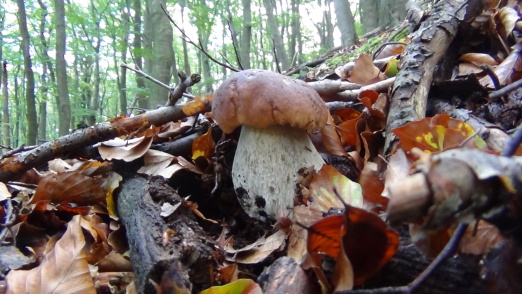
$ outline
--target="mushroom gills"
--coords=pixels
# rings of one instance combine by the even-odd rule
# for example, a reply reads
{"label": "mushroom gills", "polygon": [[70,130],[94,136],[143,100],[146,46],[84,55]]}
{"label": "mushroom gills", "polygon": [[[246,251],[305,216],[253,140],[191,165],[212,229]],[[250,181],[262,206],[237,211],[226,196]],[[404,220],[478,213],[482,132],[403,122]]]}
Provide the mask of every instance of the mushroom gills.
{"label": "mushroom gills", "polygon": [[234,159],[232,174],[234,189],[244,191],[238,197],[241,207],[252,217],[259,218],[263,210],[270,218],[276,218],[281,212],[287,215],[289,210],[293,205],[297,173],[300,168],[313,166],[318,171],[324,163],[321,156],[316,150],[305,130],[288,126],[277,126],[262,129],[243,126]]}

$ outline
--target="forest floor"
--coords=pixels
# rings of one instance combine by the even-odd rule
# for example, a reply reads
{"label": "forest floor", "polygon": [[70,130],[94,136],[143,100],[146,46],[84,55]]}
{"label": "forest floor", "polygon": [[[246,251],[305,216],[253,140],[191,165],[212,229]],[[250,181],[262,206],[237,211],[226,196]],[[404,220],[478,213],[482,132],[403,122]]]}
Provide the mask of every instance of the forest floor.
{"label": "forest floor", "polygon": [[[197,75],[186,77],[172,91],[170,105],[131,117],[121,117],[86,128],[29,150],[21,149],[3,155],[0,164],[0,264],[2,293],[411,293],[520,293],[522,289],[520,256],[522,252],[522,156],[521,100],[522,42],[521,7],[515,0],[502,4],[450,0],[437,2],[429,12],[410,6],[409,19],[402,26],[363,37],[357,45],[332,51],[319,59],[285,72],[317,91],[329,110],[328,122],[322,130],[309,135],[326,164],[316,169],[303,166],[296,177],[294,203],[276,215],[264,211],[266,198],[256,196],[257,214],[244,210],[251,196],[234,187],[232,169],[241,129],[225,135],[211,113],[212,94],[186,103],[174,105],[186,88],[198,81]],[[261,174],[258,181],[268,178]]]}

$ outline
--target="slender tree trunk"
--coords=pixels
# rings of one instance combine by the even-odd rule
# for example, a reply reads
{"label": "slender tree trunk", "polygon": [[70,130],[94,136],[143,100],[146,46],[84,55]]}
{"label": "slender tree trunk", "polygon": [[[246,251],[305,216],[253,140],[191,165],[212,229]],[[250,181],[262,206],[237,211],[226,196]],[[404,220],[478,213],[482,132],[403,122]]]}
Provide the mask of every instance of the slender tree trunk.
{"label": "slender tree trunk", "polygon": [[[173,58],[173,30],[169,20],[161,8],[161,5],[166,8],[166,0],[153,0],[151,4],[151,20],[153,23],[153,39],[152,43],[153,49],[153,60],[152,73],[153,77],[168,85],[170,81]],[[150,99],[152,106],[164,105],[168,98],[168,90],[156,84],[152,84],[150,88],[151,90],[151,94]]]}
{"label": "slender tree trunk", "polygon": [[300,33],[300,21],[299,8],[300,0],[291,0],[291,22],[290,20],[291,33],[289,37],[290,42],[289,43],[289,55],[292,59],[292,65],[294,65],[296,61],[300,60],[300,56],[295,53],[299,53],[297,47],[298,40]]}
{"label": "slender tree trunk", "polygon": [[266,11],[267,22],[270,28],[271,35],[275,49],[276,56],[278,60],[281,64],[282,70],[288,69],[290,67],[290,63],[285,48],[281,34],[278,27],[276,18],[273,12],[274,8],[270,0],[262,0]]}
{"label": "slender tree trunk", "polygon": [[55,13],[56,35],[56,66],[57,80],[58,98],[59,104],[57,108],[59,116],[59,135],[62,136],[68,134],[71,118],[71,110],[69,98],[69,93],[67,77],[66,62],[64,57],[66,50],[65,12],[64,1],[62,0],[55,0]]}
{"label": "slender tree trunk", "polygon": [[347,47],[351,46],[357,42],[357,37],[355,29],[354,20],[353,16],[350,9],[350,3],[346,0],[333,0],[337,19],[337,23],[341,33],[341,42],[342,46]]}
{"label": "slender tree trunk", "polygon": [[[143,57],[144,62],[144,66],[143,68],[146,73],[150,75],[152,74],[153,66],[152,53],[153,55],[153,39],[154,23],[152,20],[152,7],[154,0],[145,0],[145,11],[143,20],[144,24],[144,28],[142,37],[143,45],[144,52],[146,53]],[[153,105],[151,101],[151,93],[152,81],[144,80],[145,85],[148,90],[147,108],[153,108],[157,105]]]}
{"label": "slender tree trunk", "polygon": [[379,26],[378,1],[379,2],[381,1],[373,0],[366,0],[362,1],[359,1],[359,6],[361,13],[361,21],[363,28],[363,32],[366,33],[371,31]]}
{"label": "slender tree trunk", "polygon": [[241,64],[245,70],[246,69],[251,68],[250,53],[251,49],[252,31],[251,5],[251,0],[242,0],[243,16],[243,27],[241,36],[240,41],[240,56]]}
{"label": "slender tree trunk", "polygon": [[17,0],[18,10],[18,19],[20,32],[22,39],[21,49],[24,57],[24,74],[26,81],[26,107],[27,129],[27,144],[31,145],[35,145],[37,140],[37,133],[38,125],[36,108],[35,89],[35,82],[34,73],[32,67],[32,62],[30,54],[30,39],[27,24],[25,5],[23,0]]}
{"label": "slender tree trunk", "polygon": [[3,62],[2,80],[3,102],[3,108],[2,112],[3,114],[2,119],[3,139],[2,141],[4,146],[11,147],[11,138],[10,125],[9,100],[8,81],[7,62],[5,59]]}
{"label": "slender tree trunk", "polygon": [[[188,50],[187,43],[186,41],[182,41],[183,53],[184,72],[189,76],[190,76],[191,72],[189,60]],[[182,31],[184,32],[184,27],[185,19],[184,15],[186,4],[185,0],[178,1],[181,8]]]}
{"label": "slender tree trunk", "polygon": [[[16,109],[20,109],[20,87],[17,76],[18,77],[20,73],[20,66],[17,66],[17,68],[14,75],[13,74],[14,80],[14,101]],[[15,112],[14,134],[12,142],[14,147],[18,146],[19,145],[20,137],[20,128],[21,114],[20,110]]]}
{"label": "slender tree trunk", "polygon": [[332,13],[331,9],[330,2],[329,0],[325,0],[326,9],[325,10],[325,19],[326,37],[325,41],[326,47],[325,49],[328,50],[334,47],[334,36],[333,38],[334,31],[334,27],[332,21]]}
{"label": "slender tree trunk", "polygon": [[[141,0],[134,0],[133,3],[134,16],[133,27],[133,33],[134,37],[133,42],[133,49],[135,60],[134,59],[135,64],[138,68],[143,69],[143,61],[142,34],[141,30],[142,24],[142,15]],[[146,89],[144,78],[139,75],[135,75],[136,83],[137,88],[138,86],[138,91],[136,94],[139,107],[145,109],[149,109],[148,101],[143,93]]]}
{"label": "slender tree trunk", "polygon": [[[2,91],[2,95],[4,98],[7,93],[7,79],[5,86],[3,83],[4,74],[7,70],[6,68],[7,62],[2,62],[3,60],[3,48],[4,44],[3,39],[3,33],[4,29],[5,19],[4,14],[0,19],[0,61],[2,64],[2,66],[0,66],[0,86],[3,90]],[[3,126],[1,129],[0,127],[0,137],[4,137],[9,135],[8,132],[6,134]],[[3,122],[3,117],[2,119],[3,112],[0,112],[0,122]],[[0,154],[3,154],[3,148],[0,147]],[[4,143],[0,139],[0,144]],[[2,136],[2,132],[4,132],[4,136]],[[3,100],[4,104],[6,103]]]}

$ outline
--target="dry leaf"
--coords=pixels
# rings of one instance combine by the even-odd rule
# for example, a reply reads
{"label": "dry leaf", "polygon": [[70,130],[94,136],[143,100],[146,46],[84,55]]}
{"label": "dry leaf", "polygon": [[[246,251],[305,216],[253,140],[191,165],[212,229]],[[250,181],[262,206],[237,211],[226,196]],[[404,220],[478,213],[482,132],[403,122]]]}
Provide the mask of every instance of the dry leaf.
{"label": "dry leaf", "polygon": [[[362,207],[363,205],[362,191],[360,185],[350,180],[333,167],[325,164],[317,173],[313,178],[310,184],[310,192],[313,197],[313,201],[317,203],[319,209],[326,213],[331,207],[344,207],[344,205],[339,198],[340,197],[347,204],[357,207]],[[337,193],[333,191],[334,189],[338,192]]]}
{"label": "dry leaf", "polygon": [[209,127],[207,132],[199,137],[195,139],[192,145],[192,159],[196,159],[198,157],[202,156],[208,159],[212,157],[214,151],[215,143],[212,138],[212,129],[213,128]]}
{"label": "dry leaf", "polygon": [[366,54],[361,54],[355,62],[352,72],[348,79],[351,82],[356,83],[362,85],[367,85],[375,83],[386,79],[386,76],[374,65],[372,60],[370,56]]}
{"label": "dry leaf", "polygon": [[77,172],[65,172],[63,173],[47,175],[40,181],[34,195],[28,204],[33,204],[43,200],[49,200],[54,203],[58,203],[65,202],[74,203],[78,205],[90,205],[98,203],[105,199],[106,193],[100,186],[98,182],[94,178],[86,176]]}
{"label": "dry leaf", "polygon": [[85,241],[80,224],[80,216],[77,215],[69,222],[67,230],[63,236],[57,241],[53,249],[48,252],[42,262],[38,267],[26,271],[16,270],[10,271],[6,278],[8,294],[23,293],[30,293],[40,294],[51,293],[55,294],[82,293],[96,293],[95,287],[90,274],[88,264],[86,260]]}
{"label": "dry leaf", "polygon": [[266,238],[262,237],[255,242],[240,249],[235,249],[230,246],[230,244],[228,248],[225,248],[226,254],[226,259],[230,261],[239,263],[248,264],[254,264],[260,262],[270,255],[273,251],[280,250],[284,245],[287,234],[280,230]]}

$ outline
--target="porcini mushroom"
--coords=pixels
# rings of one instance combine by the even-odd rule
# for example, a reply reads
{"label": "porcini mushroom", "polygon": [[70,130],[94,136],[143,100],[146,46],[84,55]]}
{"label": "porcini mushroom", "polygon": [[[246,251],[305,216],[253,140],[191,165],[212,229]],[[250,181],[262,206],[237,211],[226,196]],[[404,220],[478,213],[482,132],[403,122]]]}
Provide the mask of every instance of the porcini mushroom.
{"label": "porcini mushroom", "polygon": [[320,169],[324,162],[309,138],[307,132],[321,130],[327,122],[328,110],[325,104],[316,91],[306,83],[280,74],[264,70],[255,70],[251,69],[235,73],[222,83],[214,94],[212,112],[214,119],[225,133],[232,133],[236,127],[243,125],[237,147],[232,168],[232,179],[241,206],[250,216],[258,218],[264,215],[263,211],[270,217],[275,218],[281,212],[286,213],[293,203],[297,173],[300,168],[313,166],[316,170]]}

